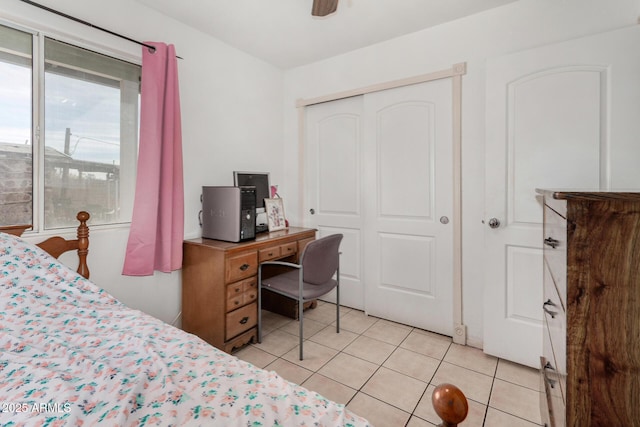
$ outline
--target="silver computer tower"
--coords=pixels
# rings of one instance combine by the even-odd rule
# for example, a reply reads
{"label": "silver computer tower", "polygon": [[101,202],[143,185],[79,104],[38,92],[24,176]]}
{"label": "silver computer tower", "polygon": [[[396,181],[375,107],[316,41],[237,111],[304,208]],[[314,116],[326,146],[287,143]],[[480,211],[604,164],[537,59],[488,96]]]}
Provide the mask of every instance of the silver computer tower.
{"label": "silver computer tower", "polygon": [[202,217],[202,237],[212,239],[236,242],[255,238],[255,216],[256,210],[255,187],[249,186],[238,187],[222,186],[203,186],[202,195],[203,212]]}

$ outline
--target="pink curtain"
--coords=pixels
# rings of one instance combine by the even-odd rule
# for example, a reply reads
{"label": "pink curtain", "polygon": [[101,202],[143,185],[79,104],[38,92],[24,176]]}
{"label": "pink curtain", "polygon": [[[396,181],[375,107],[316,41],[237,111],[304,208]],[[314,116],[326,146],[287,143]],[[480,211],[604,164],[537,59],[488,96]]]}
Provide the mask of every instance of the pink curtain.
{"label": "pink curtain", "polygon": [[151,53],[147,47],[143,47],[141,91],[140,142],[134,208],[123,271],[124,275],[140,276],[153,274],[154,270],[165,272],[180,269],[182,262],[182,244],[184,236],[184,201],[181,120],[176,56],[174,46],[162,43],[144,42],[157,48]]}

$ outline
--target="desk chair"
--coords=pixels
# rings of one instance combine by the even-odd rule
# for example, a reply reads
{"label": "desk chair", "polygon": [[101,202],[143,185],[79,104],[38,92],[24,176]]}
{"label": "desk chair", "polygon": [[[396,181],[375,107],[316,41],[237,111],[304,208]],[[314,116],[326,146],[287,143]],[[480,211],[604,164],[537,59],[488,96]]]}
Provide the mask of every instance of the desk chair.
{"label": "desk chair", "polygon": [[[299,264],[279,261],[271,261],[260,263],[258,274],[258,343],[262,342],[261,290],[264,288],[289,298],[297,300],[299,313],[299,358],[303,361],[303,309],[304,303],[313,300],[326,294],[336,287],[336,333],[339,333],[339,308],[340,304],[339,297],[339,246],[343,237],[343,234],[333,234],[308,243],[301,256]],[[285,271],[263,279],[263,268],[277,266]],[[332,279],[335,273],[336,278]]]}

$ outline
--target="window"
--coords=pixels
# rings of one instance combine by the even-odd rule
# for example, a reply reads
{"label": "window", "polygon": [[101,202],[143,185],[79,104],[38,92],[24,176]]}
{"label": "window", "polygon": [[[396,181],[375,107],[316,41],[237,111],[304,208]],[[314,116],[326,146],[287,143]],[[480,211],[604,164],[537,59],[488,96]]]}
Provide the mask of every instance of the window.
{"label": "window", "polygon": [[75,215],[80,209],[91,212],[93,224],[109,224],[127,222],[131,219],[137,150],[140,73],[140,66],[39,35],[0,25],[0,147],[0,224],[34,224],[35,229],[49,229],[76,225]]}

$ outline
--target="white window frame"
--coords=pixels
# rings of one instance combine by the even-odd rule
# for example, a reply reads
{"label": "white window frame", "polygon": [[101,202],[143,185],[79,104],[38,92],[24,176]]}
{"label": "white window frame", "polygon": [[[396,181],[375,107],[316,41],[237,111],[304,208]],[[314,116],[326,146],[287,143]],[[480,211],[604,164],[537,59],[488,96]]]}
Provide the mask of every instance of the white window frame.
{"label": "white window frame", "polygon": [[[33,183],[32,230],[26,232],[25,235],[34,234],[44,235],[61,233],[61,231],[76,229],[72,226],[45,229],[44,206],[44,155],[45,151],[44,130],[45,110],[44,87],[45,66],[44,51],[45,38],[51,38],[68,44],[140,66],[142,62],[141,55],[136,57],[121,52],[115,49],[111,50],[100,45],[91,43],[62,34],[28,27],[1,19],[0,24],[32,35],[32,127],[31,131],[33,168]],[[139,143],[120,145],[120,200],[122,210],[129,213],[128,218],[132,216],[135,191]],[[139,122],[137,127],[133,129],[121,120],[121,137],[133,138],[138,142]],[[107,224],[93,225],[92,228],[103,229],[129,227],[130,220]],[[128,82],[121,82],[121,90],[123,85]]]}

